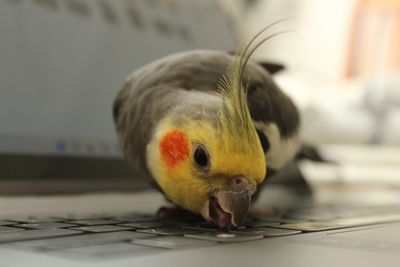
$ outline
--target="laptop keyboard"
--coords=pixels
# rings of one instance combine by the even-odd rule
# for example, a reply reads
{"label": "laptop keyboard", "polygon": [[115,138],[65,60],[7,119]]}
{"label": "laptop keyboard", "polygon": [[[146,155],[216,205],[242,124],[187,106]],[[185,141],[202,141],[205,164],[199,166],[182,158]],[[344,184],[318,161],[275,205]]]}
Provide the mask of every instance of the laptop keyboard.
{"label": "laptop keyboard", "polygon": [[141,255],[179,249],[190,249],[248,241],[321,231],[377,224],[400,221],[400,205],[370,206],[337,206],[333,205],[317,206],[304,206],[262,209],[257,215],[247,219],[244,225],[229,231],[221,231],[214,225],[206,223],[199,218],[177,218],[173,220],[160,220],[151,215],[134,213],[120,216],[110,216],[106,215],[89,217],[72,215],[63,217],[43,218],[32,217],[7,219],[0,220],[0,246],[6,246],[15,249],[26,249],[67,256],[96,258]]}

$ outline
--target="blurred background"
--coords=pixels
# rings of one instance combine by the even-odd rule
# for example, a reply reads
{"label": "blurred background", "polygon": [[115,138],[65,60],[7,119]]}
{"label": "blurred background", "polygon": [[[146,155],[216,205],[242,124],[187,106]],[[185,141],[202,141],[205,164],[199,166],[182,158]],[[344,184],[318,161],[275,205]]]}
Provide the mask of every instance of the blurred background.
{"label": "blurred background", "polygon": [[[315,165],[303,164],[303,170],[318,180],[349,179],[400,183],[400,0],[205,0],[201,1],[165,0],[0,0],[0,155],[40,155],[44,156],[123,159],[117,143],[111,113],[111,105],[126,76],[139,67],[170,53],[193,49],[217,49],[231,51],[247,41],[263,27],[284,18],[293,18],[271,28],[270,34],[290,30],[295,32],[277,36],[261,46],[254,56],[255,60],[272,62],[284,65],[285,69],[274,76],[275,81],[294,101],[301,111],[303,141],[318,147],[325,158],[342,165],[323,164]],[[46,172],[49,165],[43,164],[38,170],[39,176]],[[7,177],[17,176],[15,168],[5,173]]]}
{"label": "blurred background", "polygon": [[[345,191],[343,185],[350,189],[351,195],[357,195],[366,201],[374,196],[384,199],[390,197],[387,188],[394,189],[392,196],[396,196],[400,187],[400,34],[400,0],[394,0],[247,0],[225,1],[221,2],[228,15],[238,40],[248,40],[264,26],[283,18],[294,18],[274,27],[271,34],[291,29],[295,32],[277,36],[261,46],[254,56],[256,60],[273,62],[282,64],[287,68],[274,76],[275,80],[285,92],[291,96],[301,111],[303,140],[318,147],[322,157],[331,162],[319,163],[307,161],[300,163],[300,170],[309,183],[325,190],[319,190],[326,197],[333,188],[332,196]],[[384,193],[378,193],[383,188]]]}
{"label": "blurred background", "polygon": [[360,143],[400,145],[400,50],[400,0],[341,0],[335,1],[313,0],[255,0],[253,1],[236,1],[236,6],[230,1],[223,1],[233,23],[239,39],[247,40],[264,26],[282,18],[294,17],[294,19],[275,28],[275,32],[291,29],[296,33],[277,36],[261,47],[255,57],[259,59],[281,63],[287,67],[286,71],[276,77],[277,82],[294,98],[303,111],[303,133],[306,140],[313,143]]}

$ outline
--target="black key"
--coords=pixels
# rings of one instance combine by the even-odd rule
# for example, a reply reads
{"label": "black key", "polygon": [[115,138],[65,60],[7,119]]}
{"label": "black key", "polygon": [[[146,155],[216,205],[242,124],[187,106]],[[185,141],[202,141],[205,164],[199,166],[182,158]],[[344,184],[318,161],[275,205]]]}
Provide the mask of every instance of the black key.
{"label": "black key", "polygon": [[258,227],[273,226],[281,224],[278,222],[273,222],[261,221],[255,220],[257,221],[253,221],[247,222],[245,224],[246,228],[249,227]]}
{"label": "black key", "polygon": [[74,235],[82,233],[83,232],[73,230],[65,229],[57,229],[55,230],[51,229],[48,229],[44,230],[27,230],[15,232],[0,234],[0,241],[1,243],[10,242],[22,241],[27,240],[40,239],[54,237],[63,236]]}
{"label": "black key", "polygon": [[75,224],[91,226],[98,225],[105,225],[116,224],[123,223],[123,221],[111,220],[71,220],[67,222]]}
{"label": "black key", "polygon": [[146,222],[135,222],[123,224],[119,224],[122,226],[124,226],[137,229],[147,229],[154,228],[167,227],[171,225],[167,223],[158,222],[154,221],[148,221]]}
{"label": "black key", "polygon": [[217,231],[220,230],[219,226],[214,224],[202,223],[197,224],[184,226],[182,227],[184,228],[194,229],[205,230],[213,230]]}
{"label": "black key", "polygon": [[104,214],[93,214],[89,215],[85,214],[86,215],[78,214],[68,214],[64,216],[57,216],[57,219],[62,221],[69,220],[100,220],[107,219],[110,217]]}
{"label": "black key", "polygon": [[0,234],[12,232],[24,231],[24,229],[20,228],[13,227],[7,226],[0,226]]}
{"label": "black key", "polygon": [[125,231],[121,231],[119,232],[115,232],[92,234],[88,234],[73,236],[64,237],[41,240],[29,241],[16,243],[17,246],[32,248],[42,250],[59,250],[78,247],[82,247],[100,245],[104,244],[135,240],[141,239],[152,238],[157,236],[149,234],[135,232]]}
{"label": "black key", "polygon": [[252,235],[244,234],[229,232],[219,232],[216,231],[214,232],[195,234],[188,234],[184,236],[186,237],[193,238],[197,239],[213,241],[227,243],[237,242],[250,241],[260,239],[264,238],[263,237],[262,235]]}
{"label": "black key", "polygon": [[162,227],[164,228],[159,228],[145,229],[137,230],[137,232],[155,234],[169,236],[173,236],[189,234],[200,233],[205,232],[204,230],[196,229],[183,228],[171,227]]}
{"label": "black key", "polygon": [[65,223],[49,222],[44,222],[42,223],[30,223],[22,224],[18,225],[18,226],[26,228],[35,229],[54,229],[61,228],[74,227],[78,225]]}
{"label": "black key", "polygon": [[7,221],[0,220],[0,226],[10,225],[15,224],[15,222]]}
{"label": "black key", "polygon": [[144,240],[137,240],[131,241],[135,244],[143,245],[147,246],[163,248],[170,249],[182,249],[200,247],[216,246],[219,243],[211,241],[203,240],[197,240],[189,238],[170,236],[168,237],[161,237]]}
{"label": "black key", "polygon": [[161,221],[160,222],[160,223],[171,226],[188,226],[191,224],[187,222],[178,221],[164,220],[163,220]]}
{"label": "black key", "polygon": [[132,214],[128,214],[114,217],[113,219],[128,222],[135,222],[148,221],[152,221],[156,219],[156,218],[154,215],[138,213],[134,213]]}
{"label": "black key", "polygon": [[[280,224],[293,224],[302,223],[309,222],[309,220],[301,219],[281,219],[280,222]],[[277,225],[273,225],[274,227]]]}
{"label": "black key", "polygon": [[114,225],[96,225],[94,226],[84,226],[72,228],[74,230],[78,230],[88,232],[98,233],[103,232],[110,232],[123,231],[130,230],[133,228],[131,227],[120,226]]}
{"label": "black key", "polygon": [[256,227],[252,228],[248,228],[244,229],[232,230],[231,232],[247,234],[254,235],[261,235],[267,237],[276,237],[290,235],[301,233],[301,231],[296,230],[282,229],[263,227]]}

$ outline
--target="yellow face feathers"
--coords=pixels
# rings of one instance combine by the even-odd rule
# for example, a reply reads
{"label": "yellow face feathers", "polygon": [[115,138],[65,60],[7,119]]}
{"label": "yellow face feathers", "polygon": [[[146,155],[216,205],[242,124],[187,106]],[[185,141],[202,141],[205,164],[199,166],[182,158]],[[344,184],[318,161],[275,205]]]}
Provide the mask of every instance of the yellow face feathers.
{"label": "yellow face feathers", "polygon": [[[233,140],[230,135],[222,135],[217,129],[207,122],[197,121],[193,121],[177,129],[167,118],[162,124],[157,131],[160,135],[153,139],[154,144],[148,145],[149,168],[152,172],[158,183],[170,200],[179,205],[194,212],[198,212],[210,193],[214,191],[225,187],[230,178],[241,175],[249,179],[254,180],[257,184],[263,181],[266,169],[264,155],[260,146],[258,153],[249,153],[237,149],[237,145],[240,140]],[[201,167],[195,158],[196,149],[200,146],[205,149],[208,157],[208,163]]]}

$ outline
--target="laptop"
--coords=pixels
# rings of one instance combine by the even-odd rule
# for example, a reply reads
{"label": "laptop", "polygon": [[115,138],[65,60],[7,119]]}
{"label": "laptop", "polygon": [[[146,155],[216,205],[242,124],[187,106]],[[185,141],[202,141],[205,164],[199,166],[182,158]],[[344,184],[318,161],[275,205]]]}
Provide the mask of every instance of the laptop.
{"label": "laptop", "polygon": [[127,164],[117,143],[111,113],[111,104],[126,75],[148,62],[173,52],[198,48],[232,50],[236,47],[233,35],[215,1],[187,1],[35,0],[5,0],[0,2],[0,34],[1,76],[0,120],[0,266],[202,266],[207,265],[230,266],[335,266],[352,265],[375,266],[379,264],[387,266],[398,266],[400,259],[400,205],[396,198],[383,202],[381,195],[370,195],[354,200],[357,191],[341,186],[332,186],[328,199],[319,199],[317,191],[297,190],[299,186],[306,188],[302,171],[296,164],[289,164],[276,182],[266,186],[250,217],[243,226],[224,232],[192,215],[162,220],[155,216],[158,209],[168,204],[159,193],[151,189]]}

